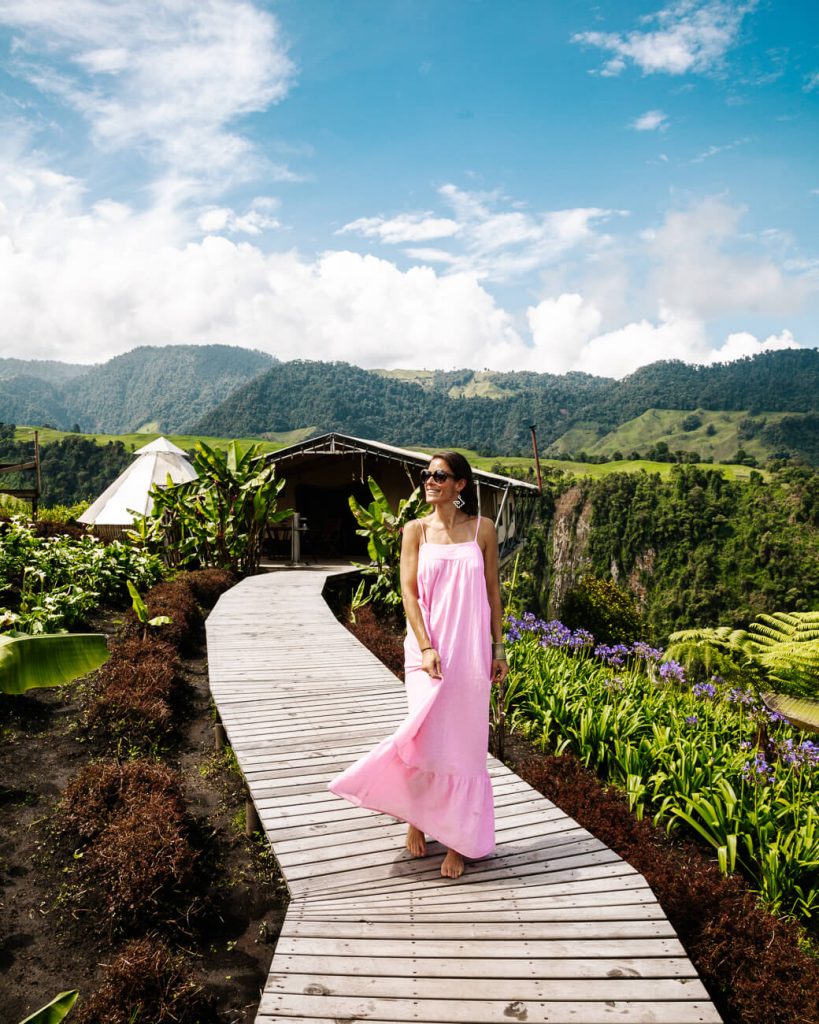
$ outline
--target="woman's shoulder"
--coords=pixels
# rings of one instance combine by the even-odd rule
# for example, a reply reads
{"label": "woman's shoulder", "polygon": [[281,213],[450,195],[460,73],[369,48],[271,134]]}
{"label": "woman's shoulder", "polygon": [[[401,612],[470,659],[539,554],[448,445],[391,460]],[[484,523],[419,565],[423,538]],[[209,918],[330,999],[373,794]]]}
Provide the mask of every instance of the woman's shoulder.
{"label": "woman's shoulder", "polygon": [[479,515],[476,517],[479,521],[476,532],[476,538],[487,540],[496,537],[497,533],[493,519],[489,517]]}

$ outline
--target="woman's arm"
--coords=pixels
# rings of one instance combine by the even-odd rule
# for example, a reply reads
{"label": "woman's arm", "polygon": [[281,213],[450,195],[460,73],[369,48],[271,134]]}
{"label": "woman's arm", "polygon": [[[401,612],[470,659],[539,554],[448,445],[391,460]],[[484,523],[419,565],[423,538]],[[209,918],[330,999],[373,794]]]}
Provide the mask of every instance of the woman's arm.
{"label": "woman's arm", "polygon": [[[491,618],[491,640],[493,644],[493,655],[497,652],[494,645],[502,642],[503,630],[499,575],[499,560],[497,534],[495,527],[490,519],[482,518],[478,535],[479,542],[483,552],[486,586]],[[505,659],[493,657],[491,675],[493,682],[501,683],[508,673],[508,665]]]}
{"label": "woman's arm", "polygon": [[412,520],[404,527],[400,560],[400,575],[403,605],[408,625],[413,631],[422,654],[422,667],[433,678],[441,678],[441,667],[439,654],[432,646],[424,621],[419,602],[417,581],[418,555],[422,533],[421,523],[417,520]]}

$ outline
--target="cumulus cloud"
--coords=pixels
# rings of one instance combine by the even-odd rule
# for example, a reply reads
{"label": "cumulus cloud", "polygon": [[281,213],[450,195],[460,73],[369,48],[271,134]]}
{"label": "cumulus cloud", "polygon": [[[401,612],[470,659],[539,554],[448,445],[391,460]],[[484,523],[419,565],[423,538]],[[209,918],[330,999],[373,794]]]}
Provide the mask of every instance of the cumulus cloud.
{"label": "cumulus cloud", "polygon": [[640,131],[656,131],[654,130],[666,131],[669,126],[668,116],[660,110],[650,110],[636,118],[630,125],[633,130]]}
{"label": "cumulus cloud", "polygon": [[756,0],[738,4],[729,0],[680,0],[642,20],[651,27],[636,29],[623,33],[588,31],[574,34],[571,41],[606,51],[611,55],[598,73],[605,77],[618,76],[630,63],[645,74],[662,73],[678,75],[690,72],[707,73],[719,67],[727,52],[737,41],[744,17],[756,6]]}
{"label": "cumulus cloud", "polygon": [[206,234],[225,232],[232,234],[258,235],[267,230],[280,227],[280,221],[272,214],[279,206],[278,199],[271,197],[256,197],[244,214],[240,214],[228,207],[210,207],[202,211],[197,218],[197,226]]}
{"label": "cumulus cloud", "polygon": [[[173,205],[139,210],[106,199],[87,207],[81,183],[29,161],[0,162],[0,282],[1,355],[85,362],[102,360],[141,344],[222,342],[262,348],[283,359],[306,357],[347,360],[366,366],[422,366],[450,368],[486,358],[498,345],[523,345],[511,317],[480,284],[475,275],[460,273],[441,276],[428,266],[403,271],[387,260],[345,251],[328,252],[309,260],[293,251],[267,253],[252,244],[224,237],[229,230],[248,231],[247,217],[224,207],[203,211],[200,223],[213,232],[203,239]],[[254,212],[269,216],[271,210],[259,199]]]}
{"label": "cumulus cloud", "polygon": [[819,89],[819,69],[806,76],[803,88],[804,92],[811,92]]}
{"label": "cumulus cloud", "polygon": [[[295,73],[276,18],[243,0],[148,0],[138,3],[112,3],[107,0],[51,0],[47,3],[32,3],[27,0],[5,0],[0,7],[0,22],[17,31],[11,69],[80,113],[89,122],[96,145],[110,149],[136,148],[167,166],[210,176],[237,171],[261,160],[247,139],[229,128],[236,117],[265,109],[285,96]],[[280,179],[293,173],[280,166],[272,168]]]}

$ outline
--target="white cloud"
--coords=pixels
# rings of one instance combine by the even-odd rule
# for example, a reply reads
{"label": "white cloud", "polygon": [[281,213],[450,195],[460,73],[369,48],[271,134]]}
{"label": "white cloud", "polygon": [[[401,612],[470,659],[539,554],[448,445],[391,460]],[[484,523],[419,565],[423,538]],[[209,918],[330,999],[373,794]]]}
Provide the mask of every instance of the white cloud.
{"label": "white cloud", "polygon": [[233,209],[226,207],[211,207],[201,212],[197,220],[198,227],[206,234],[220,233],[260,235],[263,231],[280,227],[280,223],[273,213],[280,203],[272,197],[256,197],[244,214],[237,214]]}
{"label": "white cloud", "polygon": [[441,238],[450,237],[458,232],[459,226],[453,219],[435,217],[431,212],[420,214],[404,214],[392,218],[376,217],[365,217],[359,218],[345,225],[336,234],[357,233],[366,237],[377,238],[382,242],[388,244],[398,244],[412,242],[422,242]]}
{"label": "white cloud", "polygon": [[806,76],[805,82],[803,86],[803,91],[810,92],[819,89],[819,69]]}
{"label": "white cloud", "polygon": [[808,274],[784,273],[784,262],[777,262],[764,252],[765,238],[760,239],[741,231],[739,226],[746,210],[731,206],[719,198],[710,197],[687,208],[669,212],[660,228],[643,233],[647,253],[653,264],[651,287],[657,301],[671,308],[705,319],[731,314],[778,313],[792,314],[816,289],[816,283]]}
{"label": "white cloud", "polygon": [[706,73],[718,67],[727,52],[737,40],[743,19],[756,5],[756,0],[737,4],[728,0],[679,0],[642,20],[648,24],[654,23],[656,28],[638,29],[625,33],[590,31],[578,33],[571,37],[573,42],[596,47],[612,54],[599,73],[607,78],[619,75],[630,62],[645,74],[662,73],[677,75],[693,72]]}
{"label": "white cloud", "polygon": [[720,348],[711,350],[707,362],[727,362],[736,360],[743,357],[756,355],[763,352],[799,348],[790,330],[785,329],[778,335],[772,335],[763,340],[757,339],[754,335],[747,332],[738,332],[730,334]]}
{"label": "white cloud", "polygon": [[637,131],[653,131],[655,130],[666,131],[669,126],[668,116],[660,110],[651,110],[638,117],[630,123],[630,127]]}
{"label": "white cloud", "polygon": [[597,232],[597,225],[623,212],[593,207],[550,211],[534,214],[521,210],[498,192],[482,192],[462,190],[453,184],[444,184],[438,191],[442,200],[452,213],[452,217],[439,217],[431,213],[398,215],[393,217],[362,217],[344,226],[338,233],[352,232],[394,244],[419,241],[449,239],[450,247],[420,248],[413,246],[404,251],[409,258],[448,265],[452,272],[473,274],[486,280],[507,281],[545,267],[573,249],[595,246],[605,241]]}
{"label": "white cloud", "polygon": [[[328,252],[311,261],[293,251],[266,253],[248,243],[213,234],[197,241],[195,228],[172,206],[155,206],[139,212],[122,203],[101,200],[87,210],[82,186],[74,179],[19,160],[12,165],[0,163],[0,282],[0,355],[85,362],[102,360],[141,344],[222,342],[262,348],[284,359],[305,357],[348,360],[366,366],[422,366],[450,368],[483,359],[499,345],[522,345],[510,316],[471,274],[461,273],[441,277],[428,266],[402,271],[389,261],[350,252]],[[201,212],[203,226],[212,231],[247,230],[246,215],[222,206]],[[256,201],[255,213],[270,216],[265,201]]]}
{"label": "white cloud", "polygon": [[691,159],[691,163],[700,163],[720,153],[732,150],[737,147],[747,143],[751,140],[746,137],[719,146],[713,145],[693,158]]}
{"label": "white cloud", "polygon": [[240,0],[144,0],[138,3],[113,3],[108,0],[51,0],[47,3],[32,3],[27,0],[5,0],[0,7],[0,21],[18,32],[12,69],[82,114],[89,122],[95,142],[103,148],[120,149],[137,148],[167,166],[210,177],[260,166],[261,159],[246,138],[230,130],[231,123],[239,116],[265,109],[285,96],[295,74],[277,20],[270,14]]}

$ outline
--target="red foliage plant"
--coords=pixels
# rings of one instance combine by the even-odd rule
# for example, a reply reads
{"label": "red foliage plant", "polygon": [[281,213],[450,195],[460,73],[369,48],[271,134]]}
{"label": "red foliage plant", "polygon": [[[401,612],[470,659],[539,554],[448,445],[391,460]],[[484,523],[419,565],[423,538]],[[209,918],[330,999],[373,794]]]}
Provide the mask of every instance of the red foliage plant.
{"label": "red foliage plant", "polygon": [[82,726],[91,740],[106,749],[116,748],[122,740],[127,740],[130,749],[149,749],[163,739],[172,725],[174,705],[178,703],[181,665],[175,650],[171,645],[152,639],[130,638],[115,645],[110,659],[100,670],[94,682],[87,688],[83,697]]}
{"label": "red foliage plant", "polygon": [[205,995],[195,979],[185,958],[171,951],[159,936],[151,935],[128,942],[114,960],[106,966],[102,985],[87,999],[81,999],[72,1018],[77,1024],[132,1024],[135,1020],[155,1024],[206,1024],[217,1019],[212,998]]}
{"label": "red foliage plant", "polygon": [[[160,627],[160,638],[181,651],[194,652],[202,639],[203,617],[190,586],[185,581],[173,581],[158,584],[151,588],[144,597],[149,617],[168,616],[172,621]],[[125,637],[135,637],[141,635],[143,628],[132,611],[128,610],[122,632]]]}
{"label": "red foliage plant", "polygon": [[377,647],[379,659],[400,679],[404,679],[404,659],[403,632],[378,618],[370,605],[365,605],[355,611],[356,619],[354,623],[349,621],[349,609],[344,613],[342,620],[347,628],[366,647],[371,650]]}
{"label": "red foliage plant", "polygon": [[89,912],[115,934],[126,934],[158,926],[182,927],[201,907],[201,899],[195,895],[199,854],[191,842],[180,777],[174,770],[155,762],[136,760],[123,763],[102,762],[86,765],[68,785],[55,816],[54,833],[79,851],[67,898],[77,911]]}
{"label": "red foliage plant", "polygon": [[220,596],[238,582],[238,576],[228,570],[212,568],[180,572],[175,578],[175,582],[184,584],[190,587],[195,599],[203,608],[208,609],[212,608]]}

